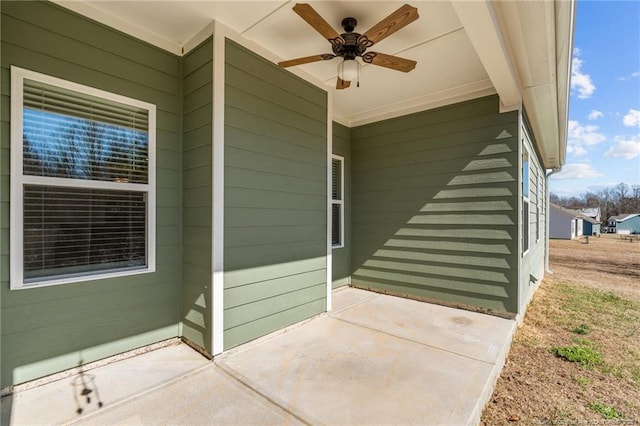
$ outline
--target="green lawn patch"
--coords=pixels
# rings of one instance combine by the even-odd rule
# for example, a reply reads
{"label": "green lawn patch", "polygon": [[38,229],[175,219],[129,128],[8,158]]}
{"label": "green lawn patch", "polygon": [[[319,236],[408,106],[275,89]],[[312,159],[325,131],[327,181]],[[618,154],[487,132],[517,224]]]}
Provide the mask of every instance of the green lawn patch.
{"label": "green lawn patch", "polygon": [[592,367],[602,363],[602,357],[600,353],[593,349],[588,347],[577,346],[558,346],[551,349],[551,352],[556,356],[567,360],[568,361],[578,363],[585,367]]}

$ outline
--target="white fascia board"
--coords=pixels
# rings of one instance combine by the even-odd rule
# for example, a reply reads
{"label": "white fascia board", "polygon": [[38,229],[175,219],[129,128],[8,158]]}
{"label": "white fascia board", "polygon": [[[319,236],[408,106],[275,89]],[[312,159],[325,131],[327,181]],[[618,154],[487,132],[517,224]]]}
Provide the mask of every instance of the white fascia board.
{"label": "white fascia board", "polygon": [[492,5],[488,0],[478,1],[452,1],[452,5],[466,32],[476,52],[500,98],[504,110],[517,109],[521,102],[521,94],[509,53],[504,42]]}
{"label": "white fascia board", "polygon": [[565,164],[567,142],[568,136],[568,120],[570,89],[571,63],[574,39],[575,11],[575,0],[571,0],[567,2],[554,2],[555,9],[556,29],[556,48],[557,68],[556,72],[557,86],[557,90],[559,137],[559,150],[558,167]]}

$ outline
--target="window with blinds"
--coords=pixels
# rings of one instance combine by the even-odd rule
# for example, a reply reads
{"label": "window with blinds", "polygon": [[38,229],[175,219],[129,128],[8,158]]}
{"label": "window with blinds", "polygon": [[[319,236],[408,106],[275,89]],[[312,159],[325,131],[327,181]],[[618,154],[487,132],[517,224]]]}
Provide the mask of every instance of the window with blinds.
{"label": "window with blinds", "polygon": [[344,229],[343,231],[344,215],[343,209],[344,187],[343,177],[344,171],[344,158],[333,154],[332,159],[332,225],[331,232],[332,238],[332,246],[335,248],[343,247]]}
{"label": "window with blinds", "polygon": [[523,148],[522,163],[522,247],[523,255],[527,253],[530,247],[529,245],[530,205],[530,171],[529,154],[525,147]]}
{"label": "window with blinds", "polygon": [[12,288],[59,284],[154,271],[155,265],[155,106],[147,103],[12,66],[12,183],[11,200]]}

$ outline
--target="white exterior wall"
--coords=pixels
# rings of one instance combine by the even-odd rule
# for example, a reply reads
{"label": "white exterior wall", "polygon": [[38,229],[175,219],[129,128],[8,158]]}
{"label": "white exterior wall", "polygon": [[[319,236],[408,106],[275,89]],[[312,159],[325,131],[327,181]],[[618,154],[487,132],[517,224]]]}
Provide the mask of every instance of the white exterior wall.
{"label": "white exterior wall", "polygon": [[549,224],[549,237],[552,239],[572,239],[576,230],[572,230],[572,225],[575,227],[574,217],[562,211],[550,206],[549,213],[550,213]]}

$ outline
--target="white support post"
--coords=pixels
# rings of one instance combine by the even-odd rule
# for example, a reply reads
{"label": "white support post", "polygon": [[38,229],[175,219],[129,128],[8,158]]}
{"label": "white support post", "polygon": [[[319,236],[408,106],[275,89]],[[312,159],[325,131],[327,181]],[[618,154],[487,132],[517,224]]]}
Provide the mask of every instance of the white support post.
{"label": "white support post", "polygon": [[211,288],[212,312],[212,355],[217,355],[223,352],[224,348],[224,216],[224,144],[225,136],[224,132],[225,82],[225,36],[224,31],[218,23],[214,21],[213,26],[213,90],[212,121],[213,125],[212,158],[212,245],[212,284]]}
{"label": "white support post", "polygon": [[332,137],[333,133],[332,116],[332,105],[333,101],[332,93],[329,89],[327,92],[327,245],[326,268],[326,280],[327,284],[326,303],[326,312],[332,311],[332,223],[332,158],[333,144]]}

